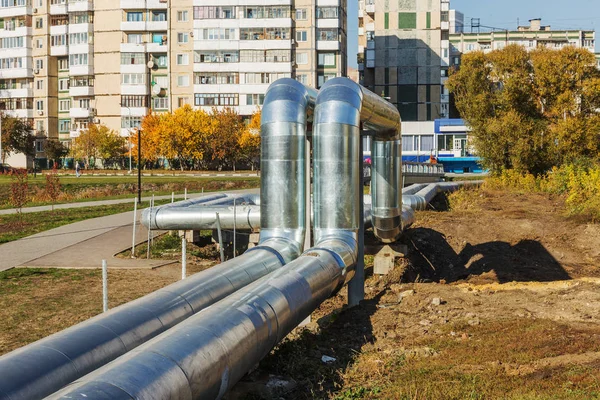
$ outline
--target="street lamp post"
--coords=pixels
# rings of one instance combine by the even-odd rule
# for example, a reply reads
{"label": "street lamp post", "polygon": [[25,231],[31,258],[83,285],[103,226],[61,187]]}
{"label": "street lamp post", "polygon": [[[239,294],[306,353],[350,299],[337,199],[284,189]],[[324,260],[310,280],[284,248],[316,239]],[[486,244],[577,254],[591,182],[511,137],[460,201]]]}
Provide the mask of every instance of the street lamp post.
{"label": "street lamp post", "polygon": [[129,174],[133,173],[132,172],[132,153],[131,132],[131,108],[122,104],[121,103],[121,107],[124,107],[128,109],[128,128],[127,126],[128,133],[128,137],[129,157]]}
{"label": "street lamp post", "polygon": [[138,148],[138,202],[140,205],[142,200],[141,179],[141,133],[139,128],[135,130],[137,130]]}

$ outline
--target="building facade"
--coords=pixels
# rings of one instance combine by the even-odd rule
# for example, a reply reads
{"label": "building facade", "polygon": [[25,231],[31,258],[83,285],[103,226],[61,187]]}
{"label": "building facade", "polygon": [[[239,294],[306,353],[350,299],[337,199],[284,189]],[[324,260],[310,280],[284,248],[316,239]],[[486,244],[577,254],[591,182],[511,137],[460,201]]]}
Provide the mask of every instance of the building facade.
{"label": "building facade", "polygon": [[398,107],[404,121],[432,121],[438,118],[445,118],[448,114],[448,93],[444,87],[449,64],[449,51],[450,5],[449,0],[429,0],[425,1],[405,0],[394,2],[383,0],[360,0],[359,5],[359,68],[363,85],[386,98]]}
{"label": "building facade", "polygon": [[168,112],[187,104],[196,108],[233,107],[243,116],[251,115],[262,103],[269,84],[281,77],[291,77],[316,88],[332,77],[347,76],[346,30],[346,0],[219,0],[1,0],[0,5],[0,112],[30,121],[39,139],[37,148],[43,154],[43,138],[56,138],[68,143],[91,123],[101,123],[127,137],[149,112]]}
{"label": "building facade", "polygon": [[508,45],[517,44],[529,50],[544,47],[559,49],[565,46],[571,46],[588,49],[591,53],[595,53],[595,30],[552,30],[550,26],[543,26],[540,19],[532,19],[529,26],[520,26],[515,30],[511,31],[475,32],[459,32],[450,35],[451,53],[451,65],[460,65],[460,57],[464,54],[475,51],[489,52],[502,49]]}

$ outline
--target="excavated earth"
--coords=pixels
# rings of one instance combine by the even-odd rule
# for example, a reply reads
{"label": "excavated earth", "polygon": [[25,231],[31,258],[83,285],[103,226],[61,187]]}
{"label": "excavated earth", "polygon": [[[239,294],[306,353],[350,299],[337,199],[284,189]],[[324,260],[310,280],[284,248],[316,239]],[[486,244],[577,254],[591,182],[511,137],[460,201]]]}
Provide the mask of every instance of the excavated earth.
{"label": "excavated earth", "polygon": [[600,225],[579,221],[566,215],[562,198],[539,194],[521,194],[480,189],[451,195],[449,199],[437,199],[431,211],[417,213],[417,223],[407,231],[402,240],[408,247],[406,257],[397,259],[395,270],[385,276],[373,276],[372,264],[367,266],[366,300],[358,307],[347,309],[345,289],[327,301],[314,313],[309,324],[297,329],[238,386],[229,397],[252,399],[268,398],[299,399],[325,398],[342,399],[376,398],[381,399],[579,399],[600,398]]}

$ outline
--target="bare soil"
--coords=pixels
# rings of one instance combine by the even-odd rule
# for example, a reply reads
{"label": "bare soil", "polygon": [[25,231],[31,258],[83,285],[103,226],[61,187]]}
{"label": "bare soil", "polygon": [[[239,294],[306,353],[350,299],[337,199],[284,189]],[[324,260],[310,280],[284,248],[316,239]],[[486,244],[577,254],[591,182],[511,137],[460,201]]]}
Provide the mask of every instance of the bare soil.
{"label": "bare soil", "polygon": [[[372,256],[367,257],[366,299],[358,307],[346,309],[346,289],[327,301],[313,314],[311,323],[289,335],[238,388],[236,398],[255,399],[270,398],[262,383],[272,376],[282,377],[286,390],[270,397],[282,399],[600,399],[600,226],[566,218],[563,199],[544,195],[501,192],[481,189],[473,192],[459,192],[434,203],[435,210],[418,213],[416,224],[408,230],[402,240],[410,247],[407,257],[398,260],[394,271],[385,277],[372,276]],[[23,277],[12,271],[0,277],[0,353],[6,352],[100,313],[101,305],[100,271],[67,271],[29,270]],[[178,265],[151,271],[109,271],[111,307],[133,299],[177,280],[180,273]],[[194,272],[207,267],[212,261],[198,261],[198,265],[188,267]],[[336,359],[328,364],[322,361],[323,355]]]}
{"label": "bare soil", "polygon": [[[564,217],[563,199],[539,195],[479,190],[475,192],[453,194],[448,201],[440,200],[434,205],[438,210],[417,213],[417,224],[407,231],[403,240],[409,247],[408,257],[398,260],[395,271],[384,277],[372,276],[372,268],[367,268],[366,300],[358,307],[347,310],[345,290],[323,304],[313,315],[309,325],[294,332],[246,379],[247,383],[261,382],[273,374],[292,383],[293,390],[277,394],[277,398],[294,399],[332,398],[337,399],[600,399],[600,227]],[[268,398],[265,394],[247,385],[251,391],[245,398]],[[323,363],[323,355],[335,358],[335,362]]]}

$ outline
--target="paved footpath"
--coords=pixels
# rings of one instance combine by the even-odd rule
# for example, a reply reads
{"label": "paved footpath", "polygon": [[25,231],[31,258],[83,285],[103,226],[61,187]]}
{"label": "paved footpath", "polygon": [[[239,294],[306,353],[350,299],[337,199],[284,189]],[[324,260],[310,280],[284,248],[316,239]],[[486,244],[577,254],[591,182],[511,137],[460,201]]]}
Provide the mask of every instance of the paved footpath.
{"label": "paved footpath", "polygon": [[[11,242],[0,245],[0,271],[18,267],[87,268],[99,268],[103,259],[107,259],[109,268],[155,268],[170,263],[163,260],[129,259],[115,258],[114,255],[130,248],[132,243],[133,211],[86,220],[63,226]],[[146,228],[139,223],[142,210],[138,210],[136,229],[136,244],[144,242],[147,238],[148,233]],[[258,188],[234,191],[226,191],[226,193],[244,192],[249,193],[259,193]],[[113,204],[112,200],[93,202],[99,205]],[[80,203],[64,204],[65,208],[78,207]],[[200,197],[204,194],[189,194],[189,198]],[[155,199],[163,198],[170,199],[172,196],[160,196]],[[160,235],[162,231],[153,231],[153,235]],[[118,201],[131,202],[131,198]]]}

